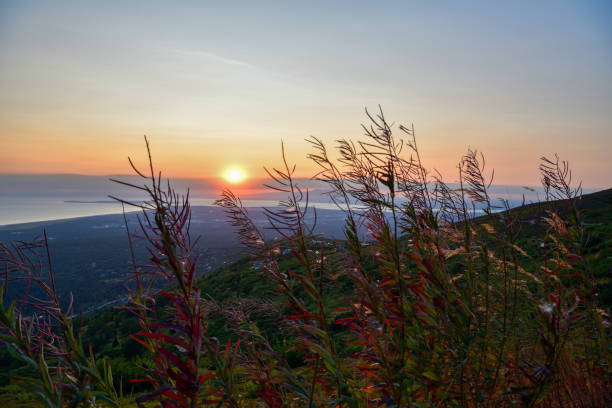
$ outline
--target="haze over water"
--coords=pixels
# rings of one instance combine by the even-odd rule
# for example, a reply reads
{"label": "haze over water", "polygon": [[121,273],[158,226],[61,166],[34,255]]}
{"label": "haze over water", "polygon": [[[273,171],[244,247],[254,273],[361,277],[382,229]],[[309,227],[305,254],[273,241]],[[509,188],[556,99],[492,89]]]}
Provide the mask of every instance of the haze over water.
{"label": "haze over water", "polygon": [[[0,175],[0,225],[4,225],[108,214],[114,214],[123,212],[121,204],[111,199],[109,195],[136,201],[144,198],[128,188],[111,182],[107,176],[77,176],[73,175],[35,176]],[[195,206],[211,206],[220,197],[222,186],[202,180],[178,179],[172,182],[179,192],[185,193],[190,187],[190,203]],[[519,205],[524,198],[526,202],[532,202],[544,198],[540,188],[533,191],[520,186],[498,186],[492,185],[491,190],[495,198],[503,198],[509,200],[511,206]],[[271,192],[261,188],[243,189],[246,196],[242,203],[248,207],[272,207],[278,205],[278,200],[286,198],[282,194]],[[324,183],[306,179],[298,179],[299,184],[309,189],[310,203],[315,207],[323,209],[338,209],[325,194],[328,189]],[[131,176],[114,176],[122,179],[137,183],[138,179]],[[127,211],[134,210],[126,206]]]}

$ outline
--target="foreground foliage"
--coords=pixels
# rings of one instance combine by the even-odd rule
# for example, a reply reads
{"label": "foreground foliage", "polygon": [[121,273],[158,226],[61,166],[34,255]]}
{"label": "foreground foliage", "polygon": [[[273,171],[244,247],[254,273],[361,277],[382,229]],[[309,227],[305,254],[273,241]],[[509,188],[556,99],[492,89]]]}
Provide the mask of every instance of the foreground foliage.
{"label": "foreground foliage", "polygon": [[[279,241],[268,241],[237,197],[227,190],[220,201],[257,266],[275,290],[274,300],[258,297],[235,298],[221,304],[200,291],[195,275],[194,240],[189,236],[190,198],[180,196],[150,167],[146,173],[135,169],[146,184],[131,186],[150,196],[146,204],[123,202],[142,208],[140,231],[130,232],[130,245],[148,244],[150,265],[134,265],[132,299],[126,310],[136,317],[139,329],[131,335],[149,354],[142,361],[142,377],[131,381],[149,389],[135,400],[140,404],[157,403],[165,407],[222,406],[301,406],[392,407],[417,406],[607,406],[612,400],[607,384],[610,380],[609,322],[598,304],[596,279],[583,251],[588,243],[579,209],[580,187],[573,187],[567,162],[543,158],[540,168],[547,201],[539,204],[535,217],[525,224],[517,211],[509,211],[508,202],[492,200],[483,156],[470,149],[458,164],[459,189],[451,187],[423,167],[412,128],[399,126],[399,138],[381,113],[370,117],[363,142],[338,141],[338,160],[333,160],[321,140],[311,139],[313,153],[308,156],[321,168],[316,177],[330,185],[329,197],[344,211],[346,240],[339,247],[314,235],[315,225],[309,222],[308,193],[295,184],[294,169],[283,157],[283,167],[269,170],[270,188],[286,193],[287,199],[267,212],[270,228],[283,238]],[[56,298],[51,267],[40,261],[30,243],[3,246],[0,261],[6,270],[5,283],[21,278],[43,288],[48,300],[27,296],[0,312],[3,340],[15,356],[36,370],[22,380],[49,406],[123,406],[125,401],[116,390],[109,363],[99,362],[84,348],[70,310],[62,311]],[[30,318],[19,313],[23,303],[39,311]],[[291,252],[292,262],[280,255],[279,244]],[[167,291],[154,290],[159,280],[166,281]],[[523,239],[523,229],[534,229],[529,240]]]}

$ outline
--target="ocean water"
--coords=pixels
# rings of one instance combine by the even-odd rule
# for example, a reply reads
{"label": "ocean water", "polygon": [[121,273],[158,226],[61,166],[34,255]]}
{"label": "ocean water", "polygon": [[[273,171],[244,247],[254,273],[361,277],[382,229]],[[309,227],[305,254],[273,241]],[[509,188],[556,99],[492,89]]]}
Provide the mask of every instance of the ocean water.
{"label": "ocean water", "polygon": [[[121,203],[109,199],[105,200],[93,200],[77,196],[64,195],[60,197],[20,197],[0,196],[0,226],[7,225],[62,219],[111,214],[119,214],[123,212]],[[273,207],[279,203],[274,200],[243,200],[243,205],[247,207]],[[211,198],[190,198],[191,206],[214,206],[215,199]],[[338,209],[333,203],[310,203],[317,208],[326,209]],[[125,205],[126,212],[138,210]]]}
{"label": "ocean water", "polygon": [[120,213],[122,212],[122,207],[119,203],[108,201],[88,201],[74,197],[10,197],[4,196],[0,198],[0,225],[24,223],[50,220],[71,218],[98,215]]}
{"label": "ocean water", "polygon": [[[118,187],[116,183],[109,182],[107,178],[78,176],[47,176],[41,181],[42,176],[12,176],[0,175],[0,226],[6,225],[100,215],[122,213],[123,209],[121,204],[108,198],[108,194],[138,201],[131,189]],[[526,188],[519,186],[493,186],[490,191],[496,203],[499,198],[507,200],[512,208],[524,202],[533,202],[543,198],[541,189]],[[328,188],[306,180],[312,206],[322,209],[338,209],[325,194]],[[272,207],[278,205],[278,200],[284,198],[284,194],[259,192],[246,197],[242,202],[245,207]],[[195,206],[207,206],[214,205],[215,200],[220,197],[220,191],[207,187],[191,190],[191,204]],[[135,209],[126,207],[127,212]],[[187,180],[182,183],[188,185]]]}
{"label": "ocean water", "polygon": [[[0,225],[5,225],[119,213],[123,212],[121,204],[109,198],[109,195],[130,200],[140,201],[145,198],[131,188],[112,182],[109,178],[116,178],[142,186],[142,179],[132,176],[121,175],[117,176],[51,175],[20,175],[0,174]],[[173,179],[172,183],[177,192],[184,194],[189,187],[191,204],[195,206],[209,206],[214,204],[215,200],[221,197],[221,187],[204,179]],[[269,192],[256,185],[243,191],[237,190],[238,194],[244,197],[243,204],[251,207],[273,206],[285,196]],[[317,207],[335,209],[320,192],[311,196],[312,201],[318,201]],[[308,188],[313,183],[309,180],[301,180]]]}

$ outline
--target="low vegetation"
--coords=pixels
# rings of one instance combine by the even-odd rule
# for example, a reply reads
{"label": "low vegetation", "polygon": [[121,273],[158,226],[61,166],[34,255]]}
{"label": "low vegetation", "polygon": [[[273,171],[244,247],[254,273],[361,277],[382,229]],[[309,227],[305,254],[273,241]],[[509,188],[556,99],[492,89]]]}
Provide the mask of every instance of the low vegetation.
{"label": "low vegetation", "polygon": [[[595,407],[612,405],[609,331],[610,326],[604,305],[610,305],[610,214],[597,205],[585,207],[579,186],[573,186],[567,162],[543,158],[540,167],[547,201],[510,210],[507,202],[489,196],[491,177],[480,154],[469,149],[458,165],[459,188],[453,188],[423,166],[412,127],[393,129],[381,113],[370,116],[362,142],[338,141],[338,160],[334,160],[321,140],[311,139],[313,151],[309,156],[321,169],[316,177],[330,185],[329,196],[345,214],[345,241],[321,240],[310,221],[308,193],[295,184],[294,169],[284,158],[282,167],[268,170],[271,188],[288,195],[280,206],[266,210],[270,227],[282,238],[270,241],[251,219],[239,198],[227,190],[219,201],[251,257],[196,280],[197,257],[189,231],[190,213],[189,197],[177,194],[150,166],[146,173],[134,168],[144,185],[131,185],[151,197],[146,203],[124,203],[141,207],[140,230],[130,232],[130,247],[146,242],[150,263],[134,266],[130,301],[122,311],[108,311],[77,323],[70,307],[62,309],[54,289],[54,276],[45,242],[0,245],[0,263],[4,271],[4,287],[19,279],[42,290],[44,298],[26,295],[13,302],[4,302],[0,314],[1,338],[14,360],[26,365],[14,381],[32,392],[45,406],[144,406],[183,407],[206,406],[249,407],[485,407],[494,406],[559,407],[566,406]],[[30,316],[21,312],[24,306],[36,311]]]}

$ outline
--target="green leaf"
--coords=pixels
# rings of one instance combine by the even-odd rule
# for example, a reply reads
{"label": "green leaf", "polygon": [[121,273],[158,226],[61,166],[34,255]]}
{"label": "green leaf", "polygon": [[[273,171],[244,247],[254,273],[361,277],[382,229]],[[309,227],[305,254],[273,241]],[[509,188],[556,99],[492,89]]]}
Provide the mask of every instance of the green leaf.
{"label": "green leaf", "polygon": [[439,377],[437,375],[430,371],[426,371],[422,373],[423,376],[431,380],[435,381],[439,381]]}

